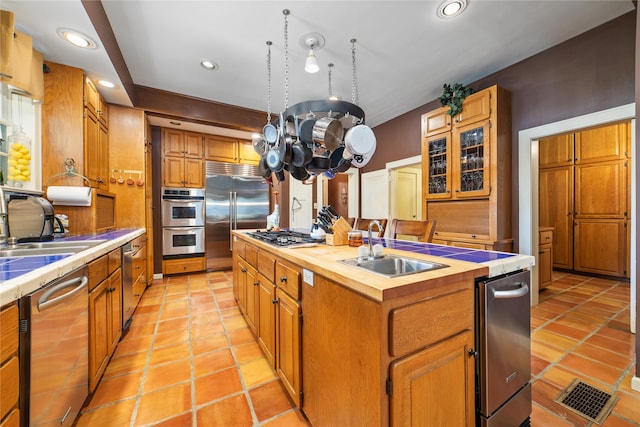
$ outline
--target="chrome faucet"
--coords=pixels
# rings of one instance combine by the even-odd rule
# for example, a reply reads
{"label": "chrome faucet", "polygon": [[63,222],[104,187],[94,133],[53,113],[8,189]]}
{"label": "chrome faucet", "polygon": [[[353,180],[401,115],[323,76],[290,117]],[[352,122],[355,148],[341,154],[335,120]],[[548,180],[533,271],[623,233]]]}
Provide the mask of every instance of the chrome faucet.
{"label": "chrome faucet", "polygon": [[373,260],[371,259],[375,259],[374,252],[373,254],[372,233],[372,227],[373,225],[377,225],[378,231],[379,234],[383,228],[378,220],[374,220],[369,223],[368,230],[368,242],[369,252],[368,259]]}

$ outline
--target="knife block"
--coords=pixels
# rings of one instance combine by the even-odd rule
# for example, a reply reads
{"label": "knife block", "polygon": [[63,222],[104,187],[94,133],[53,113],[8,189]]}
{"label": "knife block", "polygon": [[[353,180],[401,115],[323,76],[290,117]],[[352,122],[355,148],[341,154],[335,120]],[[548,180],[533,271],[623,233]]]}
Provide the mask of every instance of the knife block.
{"label": "knife block", "polygon": [[334,246],[346,245],[348,242],[348,232],[352,230],[351,226],[348,223],[344,218],[340,217],[332,226],[333,234],[325,234],[325,240],[326,244]]}

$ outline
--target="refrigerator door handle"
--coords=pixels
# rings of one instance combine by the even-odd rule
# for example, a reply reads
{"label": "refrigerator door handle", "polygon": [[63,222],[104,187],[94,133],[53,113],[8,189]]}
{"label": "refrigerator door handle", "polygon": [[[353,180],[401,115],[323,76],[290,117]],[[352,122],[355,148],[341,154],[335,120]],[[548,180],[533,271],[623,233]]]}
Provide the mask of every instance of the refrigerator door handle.
{"label": "refrigerator door handle", "polygon": [[229,192],[229,236],[230,234],[229,243],[229,250],[231,251],[234,249],[232,248],[233,244],[232,243],[231,232],[234,228],[233,220],[234,216],[234,205],[233,192]]}

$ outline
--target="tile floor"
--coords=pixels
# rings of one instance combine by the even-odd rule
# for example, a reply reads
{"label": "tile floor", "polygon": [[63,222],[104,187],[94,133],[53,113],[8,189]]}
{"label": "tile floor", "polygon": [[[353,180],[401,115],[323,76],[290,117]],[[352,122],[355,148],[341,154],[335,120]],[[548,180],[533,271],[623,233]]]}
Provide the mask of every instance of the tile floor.
{"label": "tile floor", "polygon": [[[231,271],[170,277],[155,281],[146,291],[135,313],[130,331],[119,344],[100,384],[78,418],[77,426],[225,426],[307,426],[305,419],[288,399],[277,377],[264,358],[241,315],[232,294]],[[629,283],[556,273],[553,283],[541,293],[541,303],[532,310],[532,368],[533,394],[532,427],[566,426],[589,426],[592,424],[552,401],[576,377],[620,397],[604,427],[640,426],[640,394],[630,389],[634,366],[635,337],[629,333]]]}

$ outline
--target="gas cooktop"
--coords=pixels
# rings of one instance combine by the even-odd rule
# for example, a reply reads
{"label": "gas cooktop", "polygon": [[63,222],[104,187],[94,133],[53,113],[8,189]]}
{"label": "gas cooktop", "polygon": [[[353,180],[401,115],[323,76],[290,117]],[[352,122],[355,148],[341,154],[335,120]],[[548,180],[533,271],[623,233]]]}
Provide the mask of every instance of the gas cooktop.
{"label": "gas cooktop", "polygon": [[246,233],[250,236],[254,238],[278,247],[295,247],[314,246],[322,241],[314,239],[307,233],[285,230],[256,230],[256,231]]}

